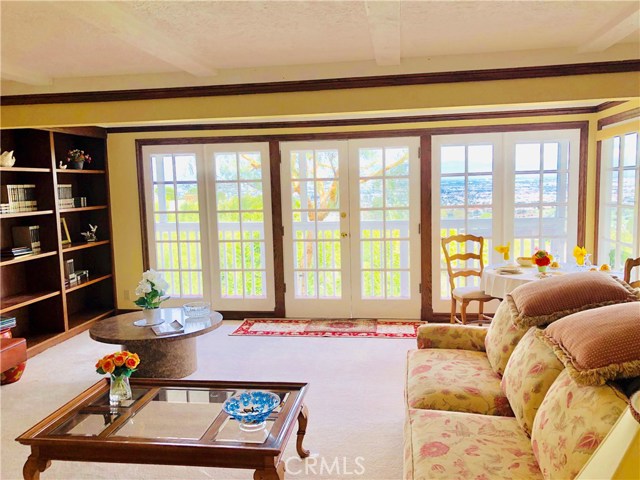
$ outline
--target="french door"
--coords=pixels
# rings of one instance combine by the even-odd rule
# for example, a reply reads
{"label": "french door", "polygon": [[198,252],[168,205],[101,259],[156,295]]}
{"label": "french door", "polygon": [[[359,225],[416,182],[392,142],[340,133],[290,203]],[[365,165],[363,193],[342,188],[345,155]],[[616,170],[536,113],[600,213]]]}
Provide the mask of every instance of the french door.
{"label": "french door", "polygon": [[419,278],[420,274],[418,138],[395,138],[340,141],[282,143],[282,200],[284,231],[285,300],[287,316],[332,317],[420,318]]}

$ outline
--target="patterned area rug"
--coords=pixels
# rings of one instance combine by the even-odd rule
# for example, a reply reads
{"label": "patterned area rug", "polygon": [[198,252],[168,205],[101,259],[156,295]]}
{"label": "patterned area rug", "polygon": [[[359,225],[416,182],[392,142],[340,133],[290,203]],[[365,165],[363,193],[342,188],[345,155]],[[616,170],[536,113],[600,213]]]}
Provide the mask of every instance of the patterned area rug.
{"label": "patterned area rug", "polygon": [[367,337],[390,338],[415,338],[417,328],[423,323],[418,321],[404,321],[365,319],[283,319],[261,318],[247,318],[231,335],[268,336],[311,336],[334,337]]}

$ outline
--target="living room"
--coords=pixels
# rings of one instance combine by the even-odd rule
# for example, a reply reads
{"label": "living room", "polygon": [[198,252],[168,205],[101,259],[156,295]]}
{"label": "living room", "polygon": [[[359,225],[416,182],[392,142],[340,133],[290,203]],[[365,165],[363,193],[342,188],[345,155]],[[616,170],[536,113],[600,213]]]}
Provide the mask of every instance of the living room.
{"label": "living room", "polygon": [[[561,265],[575,265],[574,246],[583,247],[597,269],[605,264],[622,278],[626,258],[640,258],[638,210],[640,78],[638,7],[636,2],[318,2],[2,2],[2,152],[13,152],[16,165],[0,167],[3,187],[12,183],[36,184],[41,238],[43,253],[35,260],[2,260],[2,315],[17,317],[12,336],[26,338],[27,365],[20,381],[2,386],[2,478],[19,478],[30,451],[14,439],[97,382],[96,361],[119,348],[96,340],[96,328],[116,315],[138,314],[136,287],[147,269],[157,269],[169,285],[162,308],[181,308],[186,303],[208,301],[224,320],[190,342],[198,366],[187,380],[308,383],[305,403],[310,415],[304,442],[312,457],[301,460],[292,435],[280,459],[288,478],[446,478],[436,465],[428,475],[403,471],[407,352],[416,349],[416,333],[406,338],[371,338],[380,334],[320,335],[254,335],[244,319],[258,319],[283,331],[287,321],[372,319],[439,326],[450,321],[451,287],[440,238],[462,232],[482,235],[485,267],[501,265],[505,247],[512,261],[546,247]],[[45,478],[251,478],[251,470],[153,465],[162,462],[102,463],[54,460],[41,476]],[[523,143],[541,146],[536,172],[505,160]],[[11,229],[37,223],[24,211],[2,216],[2,248],[11,247]],[[252,161],[247,179],[216,166],[229,154]],[[78,173],[65,164],[70,152],[78,149],[94,158]],[[61,185],[72,185],[72,197],[89,200],[69,208],[59,205]],[[75,259],[71,274],[87,271],[88,282],[64,285],[69,259]],[[247,201],[222,195],[224,185],[252,189]],[[517,195],[526,185],[540,181],[538,199]],[[476,152],[458,167],[453,155],[460,148]],[[497,313],[500,300],[491,300],[483,313]],[[418,340],[444,334],[421,328]],[[333,173],[319,159],[330,151]],[[140,356],[140,369],[158,361]],[[373,151],[383,152],[378,174]],[[477,302],[471,302],[469,318],[476,318]],[[615,164],[615,152],[632,160]],[[619,169],[621,190],[611,179]],[[174,364],[193,362],[172,355]],[[248,335],[233,334],[245,324]],[[492,151],[489,164],[480,153]]]}

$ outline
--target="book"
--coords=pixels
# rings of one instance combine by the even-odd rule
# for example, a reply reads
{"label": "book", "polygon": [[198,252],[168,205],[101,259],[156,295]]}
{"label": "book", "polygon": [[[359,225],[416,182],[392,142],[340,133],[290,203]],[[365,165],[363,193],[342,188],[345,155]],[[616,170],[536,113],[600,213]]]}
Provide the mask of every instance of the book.
{"label": "book", "polygon": [[181,323],[175,320],[170,323],[166,322],[156,326],[152,327],[152,329],[157,336],[162,336],[171,335],[184,332],[184,327]]}
{"label": "book", "polygon": [[12,234],[14,247],[28,247],[35,253],[40,253],[41,249],[40,245],[39,230],[39,226],[36,225],[32,226],[16,226],[12,227]]}
{"label": "book", "polygon": [[58,204],[60,209],[67,209],[74,208],[74,202],[72,188],[72,184],[58,184]]}
{"label": "book", "polygon": [[30,254],[34,252],[28,247],[15,247],[13,248],[8,248],[0,250],[0,256],[3,258],[10,258]]}
{"label": "book", "polygon": [[0,316],[0,330],[4,330],[12,328],[16,326],[16,319],[17,318],[13,317]]}

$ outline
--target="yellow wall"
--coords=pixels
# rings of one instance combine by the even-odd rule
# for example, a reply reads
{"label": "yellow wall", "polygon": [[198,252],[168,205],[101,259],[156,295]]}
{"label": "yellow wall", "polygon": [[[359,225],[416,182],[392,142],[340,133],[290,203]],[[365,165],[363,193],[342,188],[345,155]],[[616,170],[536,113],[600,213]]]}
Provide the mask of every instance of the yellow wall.
{"label": "yellow wall", "polygon": [[[2,128],[119,124],[186,120],[216,122],[227,119],[270,118],[286,116],[288,120],[300,115],[395,112],[447,107],[454,113],[459,107],[480,106],[489,110],[498,106],[515,105],[525,108],[540,102],[561,102],[587,100],[607,101],[613,99],[637,97],[640,83],[640,73],[628,73],[519,80],[308,92],[143,101],[1,107]],[[109,135],[108,145],[117,299],[119,308],[131,308],[131,300],[125,298],[124,290],[134,290],[142,270],[141,236],[134,140],[142,138],[214,137],[218,136],[371,131],[397,130],[407,128],[431,128],[554,122],[589,121],[588,183],[587,200],[587,249],[593,249],[595,202],[595,172],[596,122],[603,114],[588,114],[505,119],[453,121],[335,128],[335,127],[176,132],[126,133]],[[607,116],[630,107],[626,106],[605,111]]]}

